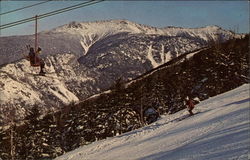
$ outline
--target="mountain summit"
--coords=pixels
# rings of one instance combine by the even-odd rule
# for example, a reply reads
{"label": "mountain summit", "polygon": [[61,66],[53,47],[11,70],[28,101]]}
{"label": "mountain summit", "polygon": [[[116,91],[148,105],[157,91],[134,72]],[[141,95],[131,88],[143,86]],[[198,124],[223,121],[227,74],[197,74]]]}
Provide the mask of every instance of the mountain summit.
{"label": "mountain summit", "polygon": [[[127,33],[127,34],[140,36],[141,35],[147,36],[152,38],[163,37],[185,39],[194,40],[204,44],[210,43],[212,41],[224,41],[235,37],[239,37],[240,35],[235,34],[230,31],[225,30],[217,26],[209,26],[201,28],[188,28],[172,27],[158,28],[140,24],[126,20],[104,20],[106,21],[86,22],[72,22],[68,24],[55,28],[49,31],[40,32],[38,36],[39,44],[43,49],[44,54],[49,55],[59,54],[66,53],[72,53],[78,56],[86,55],[90,48],[97,42],[104,39],[118,35]],[[27,36],[18,36],[2,37],[0,38],[1,46],[0,50],[1,54],[0,64],[7,64],[13,62],[22,58],[22,53],[27,52],[25,45],[34,43],[34,35],[29,35]],[[148,44],[155,40],[149,40]],[[184,42],[187,44],[190,42]]]}

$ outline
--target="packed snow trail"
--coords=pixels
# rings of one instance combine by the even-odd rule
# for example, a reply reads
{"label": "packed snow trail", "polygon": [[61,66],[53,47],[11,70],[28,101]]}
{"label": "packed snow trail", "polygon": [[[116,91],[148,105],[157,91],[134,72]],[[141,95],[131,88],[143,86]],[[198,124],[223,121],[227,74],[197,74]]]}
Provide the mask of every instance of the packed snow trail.
{"label": "packed snow trail", "polygon": [[163,116],[160,120],[148,126],[111,138],[93,143],[82,147],[57,158],[57,160],[109,160],[126,160],[130,159],[149,160],[167,160],[165,159],[178,160],[182,159],[189,160],[202,160],[235,159],[244,160],[249,158],[249,123],[249,84],[246,84],[238,88],[223,94],[213,97],[198,104],[194,110],[194,113],[202,112],[181,121],[178,121],[179,118],[186,116],[188,112],[184,110],[172,115]]}

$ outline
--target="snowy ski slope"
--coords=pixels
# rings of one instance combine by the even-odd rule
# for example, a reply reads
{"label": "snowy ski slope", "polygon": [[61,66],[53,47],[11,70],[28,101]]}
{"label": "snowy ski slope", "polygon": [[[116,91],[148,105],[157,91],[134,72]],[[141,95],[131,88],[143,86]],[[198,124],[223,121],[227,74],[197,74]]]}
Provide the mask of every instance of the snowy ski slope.
{"label": "snowy ski slope", "polygon": [[200,113],[180,121],[178,120],[187,116],[188,112],[184,110],[172,115],[161,116],[163,117],[156,122],[143,128],[136,130],[111,138],[93,143],[82,147],[55,159],[58,160],[110,160],[128,160],[132,159],[155,160],[164,160],[168,159],[173,160],[223,160],[227,159],[231,160],[235,159],[244,160],[249,158],[249,146],[250,148],[249,137],[249,104],[250,100],[249,95],[249,84],[245,84],[245,85],[223,94],[213,97],[198,104],[194,110],[195,113],[200,112]]}

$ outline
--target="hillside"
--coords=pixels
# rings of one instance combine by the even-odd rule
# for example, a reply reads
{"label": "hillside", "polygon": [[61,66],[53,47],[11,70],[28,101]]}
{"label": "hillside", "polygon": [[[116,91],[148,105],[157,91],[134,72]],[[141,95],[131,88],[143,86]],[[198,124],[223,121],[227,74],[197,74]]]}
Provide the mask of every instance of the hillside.
{"label": "hillside", "polygon": [[[249,72],[248,49],[249,35],[242,39],[233,39],[221,44],[216,44],[209,48],[205,48],[197,51],[184,54],[160,66],[129,82],[124,82],[120,79],[108,90],[78,103],[65,106],[59,106],[59,112],[52,111],[47,115],[42,115],[41,111],[38,106],[34,106],[26,117],[23,125],[11,125],[12,127],[1,128],[0,135],[0,151],[4,159],[10,158],[10,139],[9,135],[11,128],[16,136],[14,140],[16,146],[15,156],[21,159],[28,157],[35,159],[50,158],[54,158],[64,153],[75,149],[82,145],[85,145],[100,140],[127,132],[144,126],[148,123],[144,114],[144,111],[151,107],[155,108],[161,115],[171,115],[185,108],[183,101],[187,95],[192,98],[198,97],[201,100],[223,93],[249,82]],[[7,118],[8,123],[12,120]]]}
{"label": "hillside", "polygon": [[[49,31],[39,33],[39,45],[42,49],[42,55],[46,64],[46,72],[49,74],[45,77],[36,76],[40,69],[31,67],[28,61],[22,58],[27,51],[25,47],[28,44],[33,44],[34,36],[22,36],[0,37],[0,66],[0,112],[4,113],[13,110],[16,112],[16,120],[22,120],[29,112],[32,107],[37,104],[44,114],[61,108],[61,106],[80,101],[88,97],[109,89],[118,79],[129,81],[185,53],[199,49],[209,45],[213,42],[223,42],[236,37],[241,36],[216,26],[209,26],[202,28],[189,29],[173,27],[158,28],[142,25],[125,20],[111,20],[109,21],[85,22],[80,23],[74,22],[61,26]],[[6,114],[0,114],[0,121],[2,124]]]}
{"label": "hillside", "polygon": [[[208,99],[197,105],[194,110],[197,114],[191,117],[187,117],[188,113],[185,109],[174,114],[160,117],[162,118],[154,123],[142,128],[117,136],[100,141],[95,142],[89,145],[84,146],[55,159],[58,160],[81,160],[86,159],[90,160],[99,159],[106,159],[131,160],[140,159],[147,160],[151,159],[158,160],[163,160],[167,159],[176,160],[184,159],[189,160],[195,160],[208,159],[212,160],[225,159],[230,159],[245,160],[249,158],[249,136],[248,134],[250,130],[249,125],[249,105],[250,101],[249,94],[249,84],[245,84],[236,89]],[[185,119],[179,120],[185,117]]]}

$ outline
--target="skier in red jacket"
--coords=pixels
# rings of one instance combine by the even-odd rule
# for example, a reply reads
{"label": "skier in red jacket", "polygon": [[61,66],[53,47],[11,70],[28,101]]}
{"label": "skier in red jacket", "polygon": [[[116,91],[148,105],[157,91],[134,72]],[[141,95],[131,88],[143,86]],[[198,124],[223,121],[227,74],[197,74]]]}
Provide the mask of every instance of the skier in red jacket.
{"label": "skier in red jacket", "polygon": [[191,111],[194,109],[194,102],[191,98],[187,97],[185,100],[186,104],[186,106],[191,116],[195,114]]}

